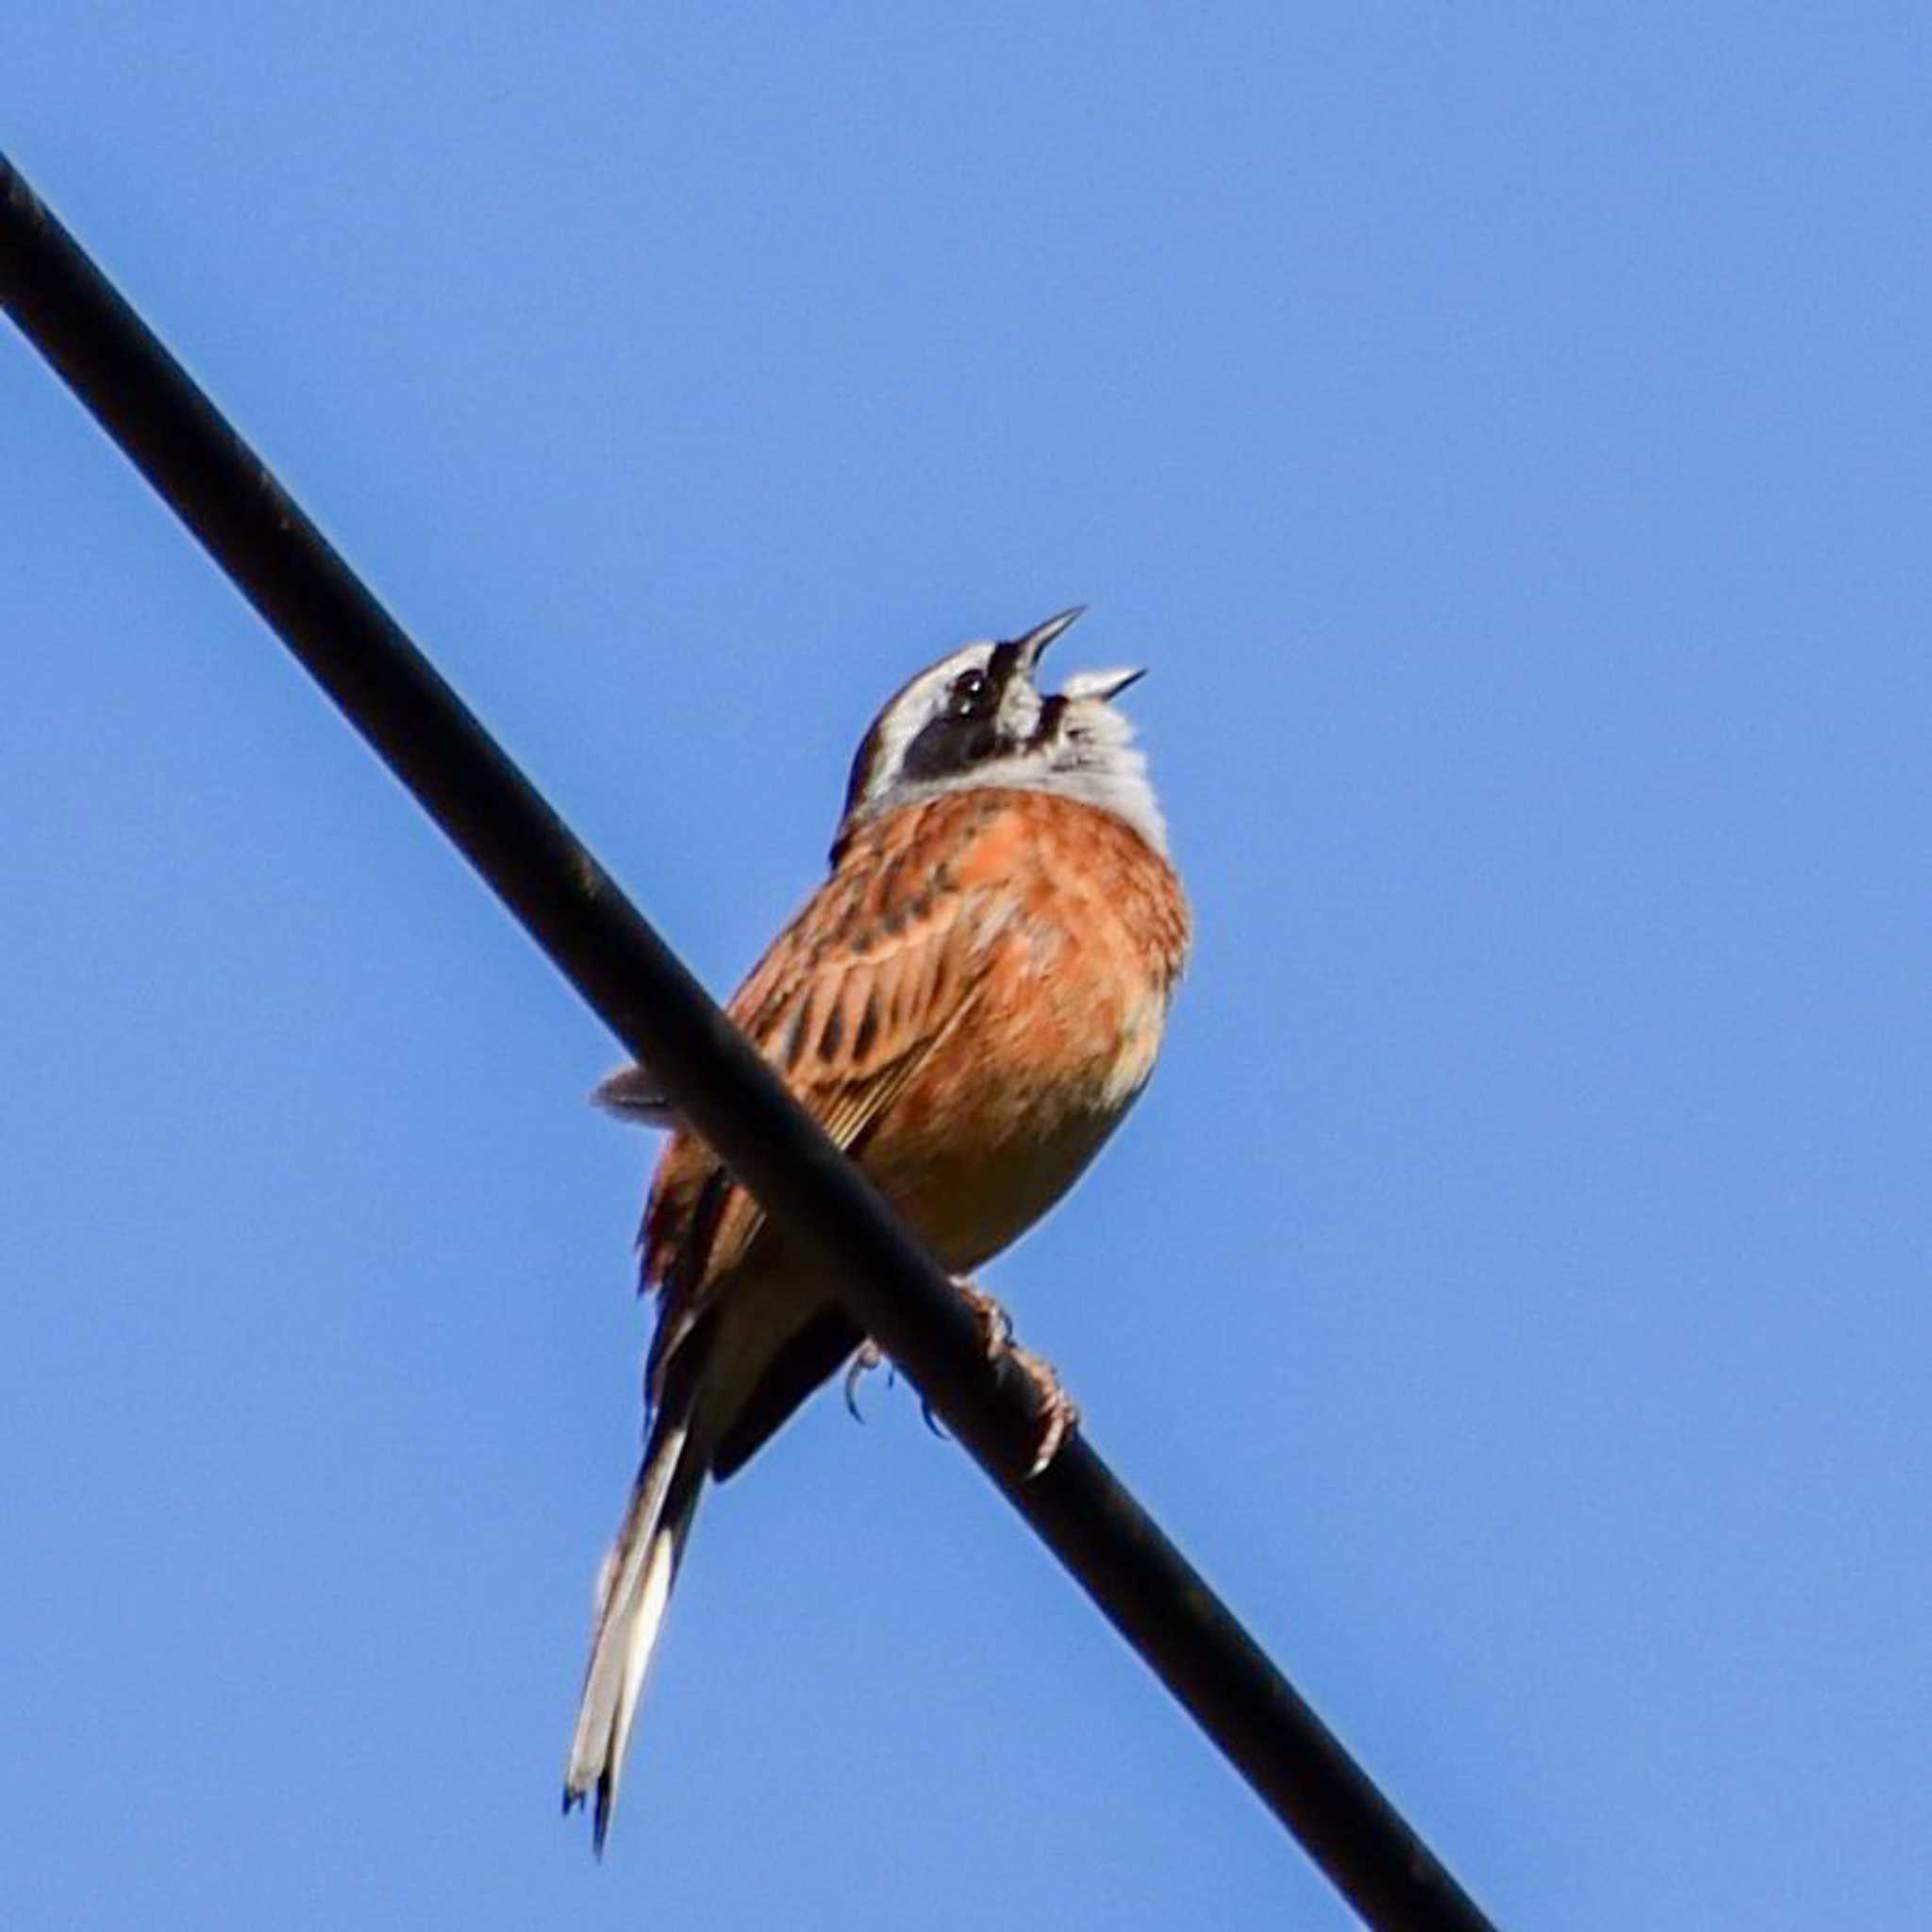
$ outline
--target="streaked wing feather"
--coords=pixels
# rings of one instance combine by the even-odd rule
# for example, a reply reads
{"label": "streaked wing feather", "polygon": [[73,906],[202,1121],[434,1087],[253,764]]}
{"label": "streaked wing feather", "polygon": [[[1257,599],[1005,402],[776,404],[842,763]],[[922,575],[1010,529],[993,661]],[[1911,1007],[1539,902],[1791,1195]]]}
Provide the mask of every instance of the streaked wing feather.
{"label": "streaked wing feather", "polygon": [[[838,1145],[853,1147],[970,1008],[971,958],[986,938],[977,894],[948,890],[898,892],[895,873],[910,865],[916,878],[943,868],[945,854],[920,854],[902,840],[841,867],[781,934],[726,1008]],[[662,1288],[666,1301],[652,1353],[653,1377],[700,1315],[711,1285],[742,1261],[763,1224],[763,1213],[746,1191],[731,1184],[714,1214],[696,1211],[719,1166],[705,1144],[685,1128],[668,1145],[656,1175],[642,1231],[643,1282]]]}

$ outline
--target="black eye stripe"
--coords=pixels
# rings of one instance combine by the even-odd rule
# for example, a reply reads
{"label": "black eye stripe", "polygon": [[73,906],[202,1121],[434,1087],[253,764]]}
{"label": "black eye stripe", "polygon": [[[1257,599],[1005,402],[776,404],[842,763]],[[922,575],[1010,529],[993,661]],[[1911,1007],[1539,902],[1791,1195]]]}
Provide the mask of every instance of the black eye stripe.
{"label": "black eye stripe", "polygon": [[991,757],[999,745],[992,719],[974,715],[943,715],[926,723],[908,746],[899,771],[909,780],[933,779],[962,772]]}
{"label": "black eye stripe", "polygon": [[[1022,641],[1003,641],[987,650],[983,667],[969,661],[950,677],[936,695],[922,699],[932,710],[899,756],[895,770],[884,771],[889,720],[896,721],[915,686],[924,685],[930,693],[935,666],[905,687],[869,730],[855,758],[848,779],[841,826],[847,826],[869,796],[886,794],[899,780],[921,782],[956,776],[998,756],[1017,750],[1021,741],[1001,734],[1000,713],[1017,675],[1024,684]],[[1038,725],[1026,742],[1038,745],[1055,731],[1065,700],[1043,699]],[[832,856],[836,866],[843,841],[835,843]]]}

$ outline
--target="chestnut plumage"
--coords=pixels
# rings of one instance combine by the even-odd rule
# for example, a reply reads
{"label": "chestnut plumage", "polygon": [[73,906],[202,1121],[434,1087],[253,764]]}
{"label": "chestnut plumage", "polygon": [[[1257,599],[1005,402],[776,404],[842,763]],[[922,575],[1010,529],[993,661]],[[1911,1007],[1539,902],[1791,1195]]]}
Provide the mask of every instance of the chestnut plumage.
{"label": "chestnut plumage", "polygon": [[[967,644],[911,678],[876,717],[855,758],[828,876],[786,926],[727,1006],[731,1016],[949,1270],[962,1276],[1008,1244],[1064,1194],[1116,1126],[1151,1073],[1189,941],[1189,910],[1167,854],[1166,829],[1128,722],[1112,702],[1139,672],[1077,673],[1049,696],[1035,682],[1041,654],[1081,613],[1074,609],[1009,641]],[[591,1795],[601,1849],[644,1674],[697,1506],[708,1482],[729,1475],[864,1342],[827,1280],[785,1241],[691,1130],[678,1125],[658,1162],[641,1233],[643,1284],[660,1298],[645,1378],[651,1426],[627,1513],[599,1578],[596,1627],[565,1779],[565,1806]],[[613,1109],[658,1125],[675,1119],[644,1068],[625,1068],[598,1090]]]}

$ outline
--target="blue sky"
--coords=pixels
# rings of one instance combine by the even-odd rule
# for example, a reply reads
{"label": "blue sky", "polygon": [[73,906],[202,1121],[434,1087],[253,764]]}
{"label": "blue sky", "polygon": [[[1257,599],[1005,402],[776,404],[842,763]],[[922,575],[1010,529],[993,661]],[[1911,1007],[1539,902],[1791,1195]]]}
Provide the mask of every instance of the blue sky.
{"label": "blue sky", "polygon": [[[1927,1029],[1929,26],[1920,7],[1415,7],[250,8],[143,3],[32,9],[10,24],[0,117],[12,156],[702,974],[722,993],[816,876],[853,743],[886,692],[950,643],[1090,602],[1062,666],[1124,662],[1198,915],[1199,945],[1154,1089],[1089,1180],[988,1277],[1085,1405],[1094,1440],[1501,1923],[1583,1928],[1917,1924],[1932,1883]],[[30,353],[0,341],[0,880],[10,940],[0,951],[0,1907],[9,1927],[743,1925],[974,1927],[1020,1908],[1062,1927],[1350,1924],[1349,1915],[904,1391],[871,1390],[866,1429],[821,1399],[701,1523],[603,1869],[555,1807],[594,1570],[632,1466],[642,1341],[627,1250],[651,1143],[581,1104],[611,1044]]]}

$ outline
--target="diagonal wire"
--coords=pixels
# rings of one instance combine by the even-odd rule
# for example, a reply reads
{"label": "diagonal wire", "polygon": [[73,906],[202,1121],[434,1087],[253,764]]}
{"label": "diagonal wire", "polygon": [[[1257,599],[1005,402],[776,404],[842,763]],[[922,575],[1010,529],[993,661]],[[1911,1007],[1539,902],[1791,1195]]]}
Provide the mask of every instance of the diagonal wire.
{"label": "diagonal wire", "polygon": [[1365,1920],[1387,1932],[1483,1932],[1489,1922],[1080,1434],[1036,1478],[1025,1478],[1038,1426],[1024,1382],[987,1363],[973,1323],[940,1268],[899,1224],[856,1166],[839,1152],[204,394],[0,154],[0,304],[569,980],[633,1054],[648,1061],[679,1108],[778,1223],[835,1262],[853,1311],[1098,1606]]}

